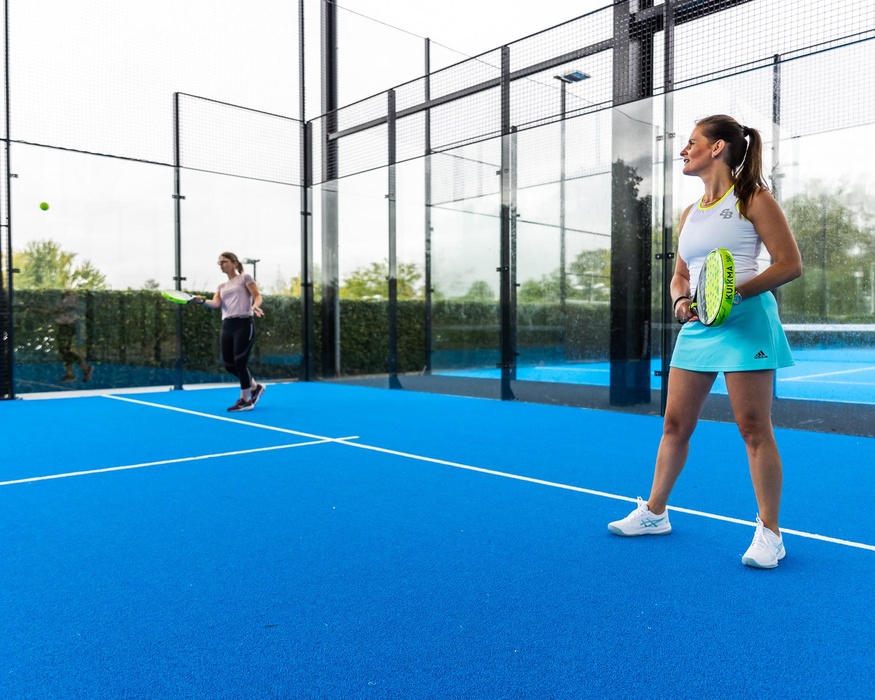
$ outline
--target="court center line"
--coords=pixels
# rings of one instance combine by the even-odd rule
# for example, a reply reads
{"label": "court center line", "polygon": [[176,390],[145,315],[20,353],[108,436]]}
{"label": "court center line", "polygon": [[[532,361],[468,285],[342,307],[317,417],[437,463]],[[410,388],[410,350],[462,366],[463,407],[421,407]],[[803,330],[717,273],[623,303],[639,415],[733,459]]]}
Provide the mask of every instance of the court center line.
{"label": "court center line", "polygon": [[[334,439],[327,438],[319,440],[315,440],[307,442],[265,447],[202,455],[170,459],[127,465],[80,471],[57,474],[38,476],[0,482],[0,487],[28,483],[120,471],[138,469],[149,467],[206,460],[216,458],[235,456],[330,443],[335,441]],[[354,439],[353,435],[342,439]]]}
{"label": "court center line", "polygon": [[[611,499],[636,503],[637,499],[610,493],[499,471],[389,449],[338,439],[337,442],[353,447],[435,464],[536,484]],[[787,528],[780,528],[783,533],[871,551],[875,551],[875,546]],[[668,506],[668,510],[755,528],[755,524],[745,520],[674,506]]]}
{"label": "court center line", "polygon": [[[166,410],[170,410],[212,419],[242,424],[252,427],[315,438],[314,444],[327,443],[337,443],[352,447],[470,471],[606,498],[635,503],[636,499],[615,494],[493,470],[379,447],[350,441],[359,437],[355,436],[339,438],[330,438],[292,430],[263,425],[165,405],[106,394],[107,398],[135,403]],[[871,545],[792,529],[781,528],[782,532],[797,536],[871,551],[875,551],[875,545]],[[740,519],[674,506],[667,506],[672,511],[755,528],[755,524]],[[0,481],[0,486],[6,485]]]}

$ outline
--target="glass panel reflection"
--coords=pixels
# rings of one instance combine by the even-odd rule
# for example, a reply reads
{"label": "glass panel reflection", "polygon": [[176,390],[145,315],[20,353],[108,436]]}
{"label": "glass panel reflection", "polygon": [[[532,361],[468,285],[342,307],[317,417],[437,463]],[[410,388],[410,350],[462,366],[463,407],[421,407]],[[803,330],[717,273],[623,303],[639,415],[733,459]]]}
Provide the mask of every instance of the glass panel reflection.
{"label": "glass panel reflection", "polygon": [[13,263],[19,271],[14,280],[15,392],[19,393],[172,384],[175,350],[169,305],[155,291],[172,281],[174,259],[171,169],[165,167],[35,147],[15,145],[12,158],[17,176],[13,185]]}

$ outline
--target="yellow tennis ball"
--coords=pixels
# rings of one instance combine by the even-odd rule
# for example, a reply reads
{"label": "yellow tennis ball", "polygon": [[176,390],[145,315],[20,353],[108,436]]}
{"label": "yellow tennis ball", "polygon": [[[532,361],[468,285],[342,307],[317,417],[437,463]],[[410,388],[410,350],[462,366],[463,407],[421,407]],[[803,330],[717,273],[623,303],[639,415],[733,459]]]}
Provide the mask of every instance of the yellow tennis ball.
{"label": "yellow tennis ball", "polygon": [[47,202],[43,202],[39,204],[41,210],[45,211],[49,209],[49,205]]}

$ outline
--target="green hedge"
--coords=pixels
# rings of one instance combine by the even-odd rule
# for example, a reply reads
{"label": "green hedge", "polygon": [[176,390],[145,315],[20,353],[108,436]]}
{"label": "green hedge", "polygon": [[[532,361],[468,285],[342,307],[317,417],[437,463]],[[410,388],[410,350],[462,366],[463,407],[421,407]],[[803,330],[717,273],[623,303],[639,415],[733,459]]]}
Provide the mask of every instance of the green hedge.
{"label": "green hedge", "polygon": [[[178,306],[165,301],[153,291],[78,291],[72,306],[78,346],[92,364],[173,370],[176,366],[176,335],[177,313],[181,319],[186,381],[215,381],[217,376],[226,378],[219,356],[220,313],[197,306]],[[607,306],[569,304],[564,315],[557,304],[520,304],[518,311],[518,345],[521,353],[551,349],[572,360],[604,358],[607,346]],[[257,340],[251,364],[254,374],[266,378],[297,378],[301,372],[301,300],[293,296],[265,295],[265,316],[257,320]],[[340,300],[341,372],[347,376],[382,374],[388,371],[388,302]],[[433,348],[435,352],[497,354],[500,346],[498,303],[439,301],[432,305]],[[57,290],[17,290],[15,297],[14,332],[16,364],[58,363],[57,330],[64,314],[64,292]],[[426,365],[425,306],[423,301],[398,302],[398,372],[421,372]],[[314,317],[316,351],[314,358],[317,375],[321,372],[321,316],[317,307]]]}

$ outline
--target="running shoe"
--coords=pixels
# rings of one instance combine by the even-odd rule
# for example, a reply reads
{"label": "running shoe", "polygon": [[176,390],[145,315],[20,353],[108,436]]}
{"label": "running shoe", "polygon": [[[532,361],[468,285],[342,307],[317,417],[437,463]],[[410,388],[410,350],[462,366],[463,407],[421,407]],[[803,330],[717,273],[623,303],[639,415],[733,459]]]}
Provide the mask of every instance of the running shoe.
{"label": "running shoe", "polygon": [[669,521],[668,510],[660,515],[655,515],[650,511],[647,503],[641,497],[637,498],[638,507],[626,517],[620,520],[609,523],[608,528],[612,533],[622,536],[657,535],[665,535],[670,533],[672,529]]}
{"label": "running shoe", "polygon": [[742,563],[748,566],[767,569],[777,567],[779,561],[785,557],[786,553],[783,543],[782,538],[764,526],[758,515],[756,521],[756,528],[753,540],[749,548],[742,557]]}
{"label": "running shoe", "polygon": [[258,402],[264,393],[265,389],[265,386],[259,383],[256,383],[256,387],[252,390],[251,395],[251,402],[254,407]]}
{"label": "running shoe", "polygon": [[249,411],[253,409],[254,405],[253,401],[240,398],[235,404],[227,409],[230,412],[236,412]]}

